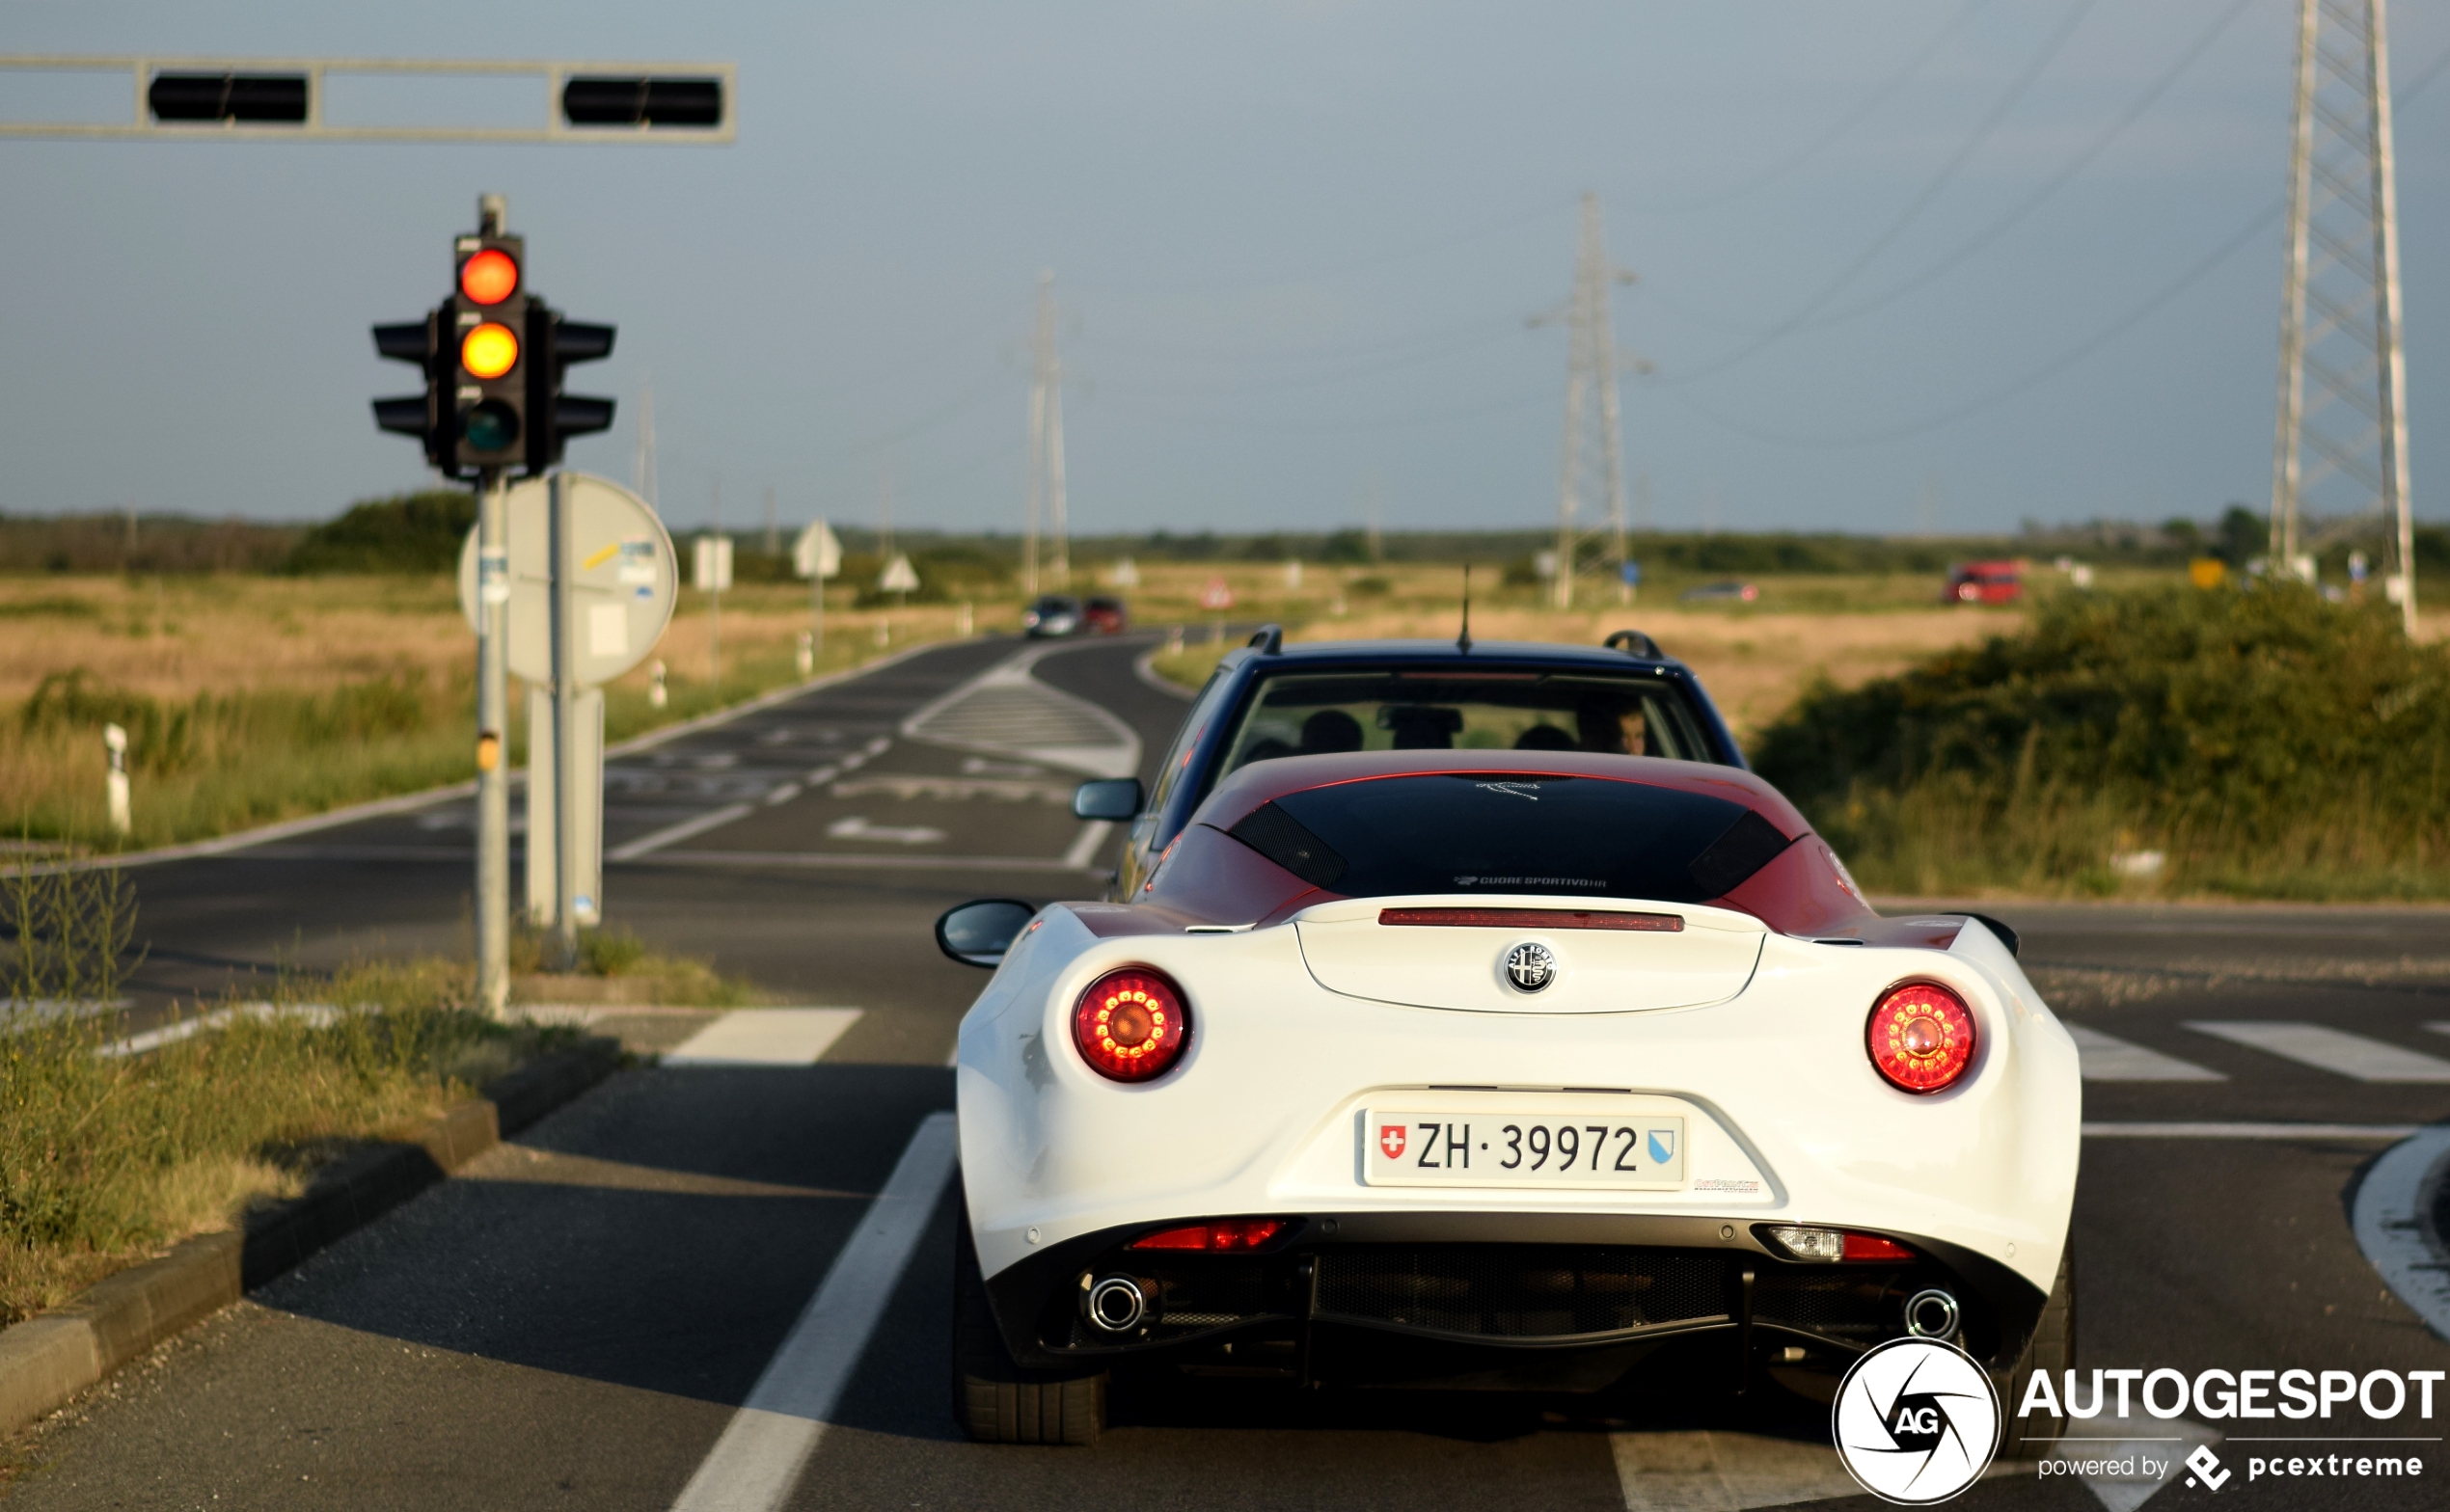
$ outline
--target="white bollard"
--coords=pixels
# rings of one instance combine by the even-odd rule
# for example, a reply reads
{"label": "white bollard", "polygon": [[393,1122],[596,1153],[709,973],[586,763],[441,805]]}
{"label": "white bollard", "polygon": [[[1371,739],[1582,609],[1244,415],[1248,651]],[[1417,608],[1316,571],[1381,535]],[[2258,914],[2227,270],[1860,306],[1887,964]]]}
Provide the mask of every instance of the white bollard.
{"label": "white bollard", "polygon": [[660,710],[667,706],[668,699],[666,676],[666,664],[659,659],[650,662],[650,685],[648,695],[649,707]]}
{"label": "white bollard", "polygon": [[1170,630],[1166,645],[1166,654],[1178,656],[1183,654],[1184,649],[1184,634],[1183,626],[1177,625]]}
{"label": "white bollard", "polygon": [[874,636],[875,645],[881,648],[888,645],[890,638],[890,628],[888,622],[881,619],[875,624]]}
{"label": "white bollard", "polygon": [[973,634],[973,608],[970,601],[964,601],[960,606],[958,619],[958,634],[961,637],[967,638]]}
{"label": "white bollard", "polygon": [[814,637],[811,632],[803,631],[799,634],[796,661],[799,675],[803,679],[813,676],[815,665]]}
{"label": "white bollard", "polygon": [[126,835],[131,827],[130,792],[126,764],[127,737],[123,728],[115,723],[105,725],[104,740],[107,755],[106,790],[109,822],[114,833]]}

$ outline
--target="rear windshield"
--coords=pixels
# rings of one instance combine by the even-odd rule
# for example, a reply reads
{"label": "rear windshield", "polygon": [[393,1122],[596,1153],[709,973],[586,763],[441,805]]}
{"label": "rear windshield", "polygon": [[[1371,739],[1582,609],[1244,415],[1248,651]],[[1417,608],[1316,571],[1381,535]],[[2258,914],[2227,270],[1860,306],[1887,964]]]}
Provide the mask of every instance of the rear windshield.
{"label": "rear windshield", "polygon": [[1286,796],[1244,816],[1228,833],[1313,885],[1348,896],[1471,892],[1536,893],[1697,903],[1723,896],[1780,854],[1790,840],[1752,809],[1733,801],[1640,783],[1594,778],[1471,773],[1395,777],[1332,785]]}
{"label": "rear windshield", "polygon": [[1390,749],[1572,750],[1707,762],[1715,759],[1692,712],[1675,688],[1655,679],[1503,671],[1478,672],[1441,669],[1281,674],[1261,681],[1228,741],[1218,776],[1254,762],[1294,754]]}

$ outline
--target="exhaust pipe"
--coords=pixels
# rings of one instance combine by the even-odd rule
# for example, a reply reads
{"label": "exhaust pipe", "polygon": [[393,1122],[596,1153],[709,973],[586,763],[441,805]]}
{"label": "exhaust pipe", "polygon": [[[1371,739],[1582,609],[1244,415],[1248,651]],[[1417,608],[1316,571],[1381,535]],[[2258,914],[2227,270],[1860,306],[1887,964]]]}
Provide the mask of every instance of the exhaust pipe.
{"label": "exhaust pipe", "polygon": [[1089,1288],[1085,1301],[1085,1312],[1092,1325],[1106,1333],[1122,1334],[1135,1331],[1148,1316],[1147,1297],[1136,1280],[1129,1276],[1113,1275],[1099,1280]]}
{"label": "exhaust pipe", "polygon": [[1908,1333],[1914,1336],[1944,1340],[1951,1339],[1957,1333],[1961,1319],[1961,1310],[1957,1301],[1947,1290],[1929,1288],[1917,1293],[1909,1299],[1904,1308],[1904,1319]]}

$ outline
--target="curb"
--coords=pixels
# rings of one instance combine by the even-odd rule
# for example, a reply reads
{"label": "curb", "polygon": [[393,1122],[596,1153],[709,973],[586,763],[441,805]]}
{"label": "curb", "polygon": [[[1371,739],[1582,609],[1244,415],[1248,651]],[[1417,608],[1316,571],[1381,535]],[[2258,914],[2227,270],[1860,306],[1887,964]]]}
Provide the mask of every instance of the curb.
{"label": "curb", "polygon": [[496,1080],[479,1096],[455,1104],[405,1142],[375,1147],[324,1169],[305,1195],[249,1218],[244,1230],[203,1235],[177,1244],[165,1256],[111,1276],[56,1309],[0,1331],[0,1434],[12,1433],[56,1410],[113,1371],[442,1179],[500,1142],[594,1087],[622,1063],[618,1042],[597,1037]]}

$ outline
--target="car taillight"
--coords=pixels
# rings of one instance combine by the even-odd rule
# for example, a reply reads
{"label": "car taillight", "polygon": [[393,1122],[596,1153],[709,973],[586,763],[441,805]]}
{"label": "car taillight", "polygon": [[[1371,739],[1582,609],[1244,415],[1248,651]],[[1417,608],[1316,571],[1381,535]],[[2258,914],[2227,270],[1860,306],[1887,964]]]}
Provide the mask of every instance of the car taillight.
{"label": "car taillight", "polygon": [[1961,1077],[1971,1061],[1975,1045],[1974,1022],[1964,1000],[1950,988],[1928,983],[1912,983],[1892,989],[1874,1006],[1867,1028],[1867,1049],[1874,1066],[1891,1084],[1908,1093],[1926,1094],[1946,1089]]}
{"label": "car taillight", "polygon": [[1163,975],[1143,966],[1108,972],[1091,985],[1076,1003],[1074,1025],[1075,1044],[1092,1068],[1112,1079],[1129,1082],[1144,1081],[1161,1074],[1178,1061],[1187,1041],[1191,1023],[1178,987]]}
{"label": "car taillight", "polygon": [[1154,1250],[1246,1253],[1259,1250],[1295,1227],[1297,1220],[1277,1218],[1213,1221],[1162,1230],[1133,1241],[1128,1248],[1140,1251]]}
{"label": "car taillight", "polygon": [[1880,1261],[1910,1262],[1915,1259],[1914,1253],[1902,1245],[1882,1236],[1848,1231],[1844,1234],[1842,1258],[1849,1262]]}
{"label": "car taillight", "polygon": [[1917,1257],[1911,1250],[1885,1237],[1854,1231],[1804,1226],[1765,1226],[1759,1230],[1795,1260],[1816,1263],[1864,1262],[1911,1262]]}

